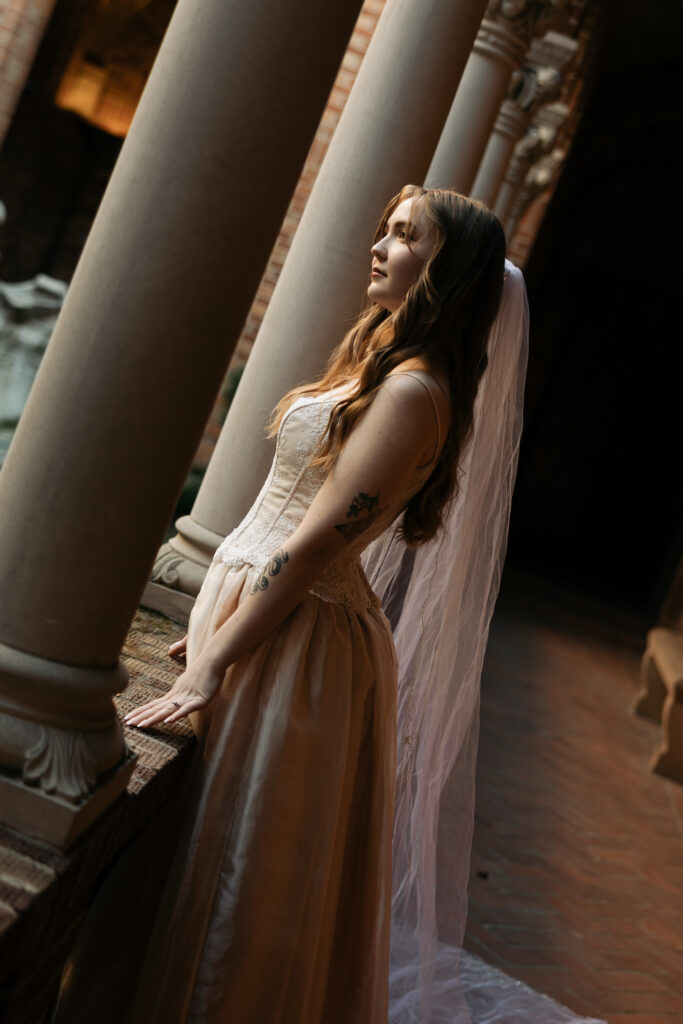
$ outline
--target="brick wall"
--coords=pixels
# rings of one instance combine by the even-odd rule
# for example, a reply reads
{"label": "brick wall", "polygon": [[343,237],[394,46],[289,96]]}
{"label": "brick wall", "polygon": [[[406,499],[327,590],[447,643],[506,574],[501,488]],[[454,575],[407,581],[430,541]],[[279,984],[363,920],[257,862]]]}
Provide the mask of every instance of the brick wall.
{"label": "brick wall", "polygon": [[30,70],[48,20],[56,0],[3,0],[0,10],[0,144],[8,128]]}

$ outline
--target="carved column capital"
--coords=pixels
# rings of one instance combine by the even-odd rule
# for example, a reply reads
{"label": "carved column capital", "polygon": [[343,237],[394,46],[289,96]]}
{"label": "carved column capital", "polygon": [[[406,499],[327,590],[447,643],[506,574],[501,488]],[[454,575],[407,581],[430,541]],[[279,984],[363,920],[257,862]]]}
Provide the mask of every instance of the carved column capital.
{"label": "carved column capital", "polygon": [[553,67],[525,67],[513,73],[507,98],[503,102],[495,124],[495,131],[518,140],[525,134],[534,115],[541,107],[559,94],[561,85],[561,74]]}
{"label": "carved column capital", "polygon": [[513,71],[519,68],[534,37],[541,36],[548,31],[567,5],[568,0],[490,0],[474,46],[475,52],[506,62]]}
{"label": "carved column capital", "polygon": [[568,5],[569,0],[490,0],[482,24],[488,31],[491,24],[495,24],[499,29],[507,32],[523,44],[525,52],[533,38],[542,36],[551,29]]}

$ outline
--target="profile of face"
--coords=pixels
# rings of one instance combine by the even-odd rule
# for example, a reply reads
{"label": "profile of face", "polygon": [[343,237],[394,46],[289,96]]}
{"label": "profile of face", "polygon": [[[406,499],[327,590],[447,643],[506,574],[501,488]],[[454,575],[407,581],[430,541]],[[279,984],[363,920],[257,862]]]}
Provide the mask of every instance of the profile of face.
{"label": "profile of face", "polygon": [[417,200],[408,197],[396,206],[387,221],[384,234],[371,248],[372,259],[371,280],[367,293],[371,300],[393,313],[399,309],[409,288],[417,279],[425,262],[432,253],[437,237],[436,227],[425,214]]}

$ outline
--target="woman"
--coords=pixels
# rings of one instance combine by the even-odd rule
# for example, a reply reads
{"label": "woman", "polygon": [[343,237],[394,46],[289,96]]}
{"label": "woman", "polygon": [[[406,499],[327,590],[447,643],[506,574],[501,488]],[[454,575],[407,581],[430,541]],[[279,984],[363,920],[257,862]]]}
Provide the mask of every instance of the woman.
{"label": "woman", "polygon": [[[323,380],[288,394],[275,411],[276,455],[271,472],[251,511],[219,548],[192,613],[187,638],[187,667],[168,694],[128,714],[127,723],[143,728],[190,714],[201,742],[203,763],[188,831],[161,917],[167,943],[139,1005],[139,1020],[362,1023],[387,1021],[393,820],[396,771],[396,664],[391,628],[361,568],[360,553],[403,513],[400,528],[403,543],[416,548],[437,536],[448,504],[459,491],[459,468],[471,434],[478,386],[487,364],[487,341],[503,289],[505,240],[497,219],[484,207],[453,192],[407,186],[387,205],[373,245],[369,306],[333,356]],[[378,581],[393,557],[386,550],[375,567]],[[404,602],[410,589],[404,586],[395,601]]]}

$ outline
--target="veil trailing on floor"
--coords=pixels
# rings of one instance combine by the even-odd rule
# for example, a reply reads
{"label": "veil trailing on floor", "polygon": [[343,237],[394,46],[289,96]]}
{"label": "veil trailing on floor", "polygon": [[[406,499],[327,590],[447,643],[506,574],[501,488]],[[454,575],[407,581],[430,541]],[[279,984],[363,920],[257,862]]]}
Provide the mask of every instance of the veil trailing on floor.
{"label": "veil trailing on floor", "polygon": [[467,911],[467,888],[474,815],[474,785],[479,719],[479,688],[482,663],[505,555],[511,500],[518,458],[528,346],[528,309],[522,273],[507,260],[501,306],[487,343],[489,362],[476,398],[473,435],[461,466],[461,487],[435,540],[414,550],[406,548],[395,527],[369,546],[364,555],[365,571],[392,624],[399,663],[398,718],[398,764],[393,846],[390,1024],[464,1024],[470,1020],[459,965]]}

